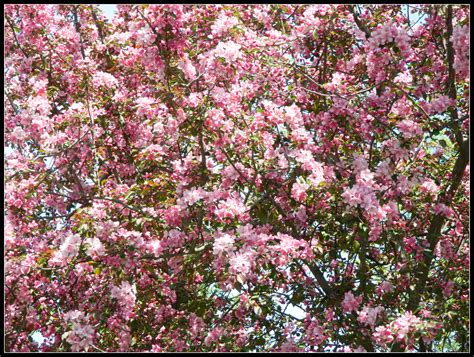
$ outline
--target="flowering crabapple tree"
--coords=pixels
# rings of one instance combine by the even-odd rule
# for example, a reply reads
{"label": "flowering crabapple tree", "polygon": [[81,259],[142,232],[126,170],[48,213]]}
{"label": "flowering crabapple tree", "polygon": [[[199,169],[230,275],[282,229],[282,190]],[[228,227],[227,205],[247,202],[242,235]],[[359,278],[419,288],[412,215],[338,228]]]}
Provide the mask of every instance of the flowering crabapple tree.
{"label": "flowering crabapple tree", "polygon": [[[5,140],[8,150],[5,162],[5,350],[9,351],[468,351],[469,271],[469,5],[118,5],[116,17],[108,21],[96,5],[14,5],[4,5]],[[40,345],[35,334],[47,340]]]}

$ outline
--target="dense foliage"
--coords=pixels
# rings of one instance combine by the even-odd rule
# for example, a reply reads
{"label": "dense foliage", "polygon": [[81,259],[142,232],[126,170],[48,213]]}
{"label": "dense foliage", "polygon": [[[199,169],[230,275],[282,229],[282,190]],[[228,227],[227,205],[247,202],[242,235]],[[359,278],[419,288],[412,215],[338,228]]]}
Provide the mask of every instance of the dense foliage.
{"label": "dense foliage", "polygon": [[[5,161],[5,342],[7,351],[441,351],[468,351],[469,303],[469,6],[371,5],[118,5],[117,15],[109,22],[96,5],[14,5],[4,6],[5,141],[9,149]],[[33,337],[36,333],[47,339],[40,347]]]}

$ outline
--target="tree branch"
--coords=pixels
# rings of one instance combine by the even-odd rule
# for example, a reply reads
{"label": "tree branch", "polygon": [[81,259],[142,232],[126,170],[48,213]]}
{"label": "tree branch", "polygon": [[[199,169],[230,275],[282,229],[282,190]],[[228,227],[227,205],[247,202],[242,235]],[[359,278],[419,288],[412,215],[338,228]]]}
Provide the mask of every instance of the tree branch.
{"label": "tree branch", "polygon": [[80,43],[80,47],[83,60],[84,59],[86,58],[85,54],[82,37],[80,30],[80,25],[77,14],[77,9],[75,5],[73,5],[73,10],[72,10],[74,21],[75,29],[76,31],[79,35]]}
{"label": "tree branch", "polygon": [[6,17],[5,17],[9,25],[14,37],[15,41],[17,45],[21,51],[25,56],[27,58],[29,58],[29,56],[20,44],[15,32],[14,27],[11,21],[7,15]]}
{"label": "tree branch", "polygon": [[[420,304],[422,295],[425,290],[427,281],[433,258],[433,253],[438,242],[446,217],[445,216],[436,214],[432,219],[427,235],[427,239],[429,243],[429,250],[425,253],[423,261],[420,264],[415,273],[415,288],[409,292],[409,298],[407,308],[407,310],[414,312],[418,309]],[[452,178],[451,184],[444,198],[440,199],[445,205],[450,206],[454,195],[458,189],[461,182],[466,167],[469,162],[469,140],[465,140],[460,150],[460,153],[457,159],[451,176]],[[397,342],[392,348],[392,351],[404,351]]]}
{"label": "tree branch", "polygon": [[[453,45],[451,39],[453,32],[453,26],[452,22],[453,20],[452,5],[449,5],[447,9],[446,25],[447,29],[446,40],[446,45],[448,68],[448,76],[447,83],[446,92],[449,97],[456,102],[457,98],[455,81],[454,58],[454,52]],[[457,110],[454,104],[449,110],[451,118],[451,127],[454,132],[457,143],[461,146],[463,140],[462,135],[458,127],[459,120]]]}
{"label": "tree branch", "polygon": [[369,39],[371,35],[371,33],[368,29],[360,20],[355,10],[355,5],[354,5],[349,6],[349,7],[352,14],[355,22],[359,29],[365,33],[366,37],[366,39]]}

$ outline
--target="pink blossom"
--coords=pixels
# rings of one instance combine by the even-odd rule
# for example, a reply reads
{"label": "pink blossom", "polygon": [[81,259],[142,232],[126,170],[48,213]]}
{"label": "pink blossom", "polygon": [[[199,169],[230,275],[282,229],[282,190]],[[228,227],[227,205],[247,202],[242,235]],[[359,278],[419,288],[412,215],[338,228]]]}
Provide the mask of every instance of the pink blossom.
{"label": "pink blossom", "polygon": [[241,200],[237,198],[228,198],[227,200],[219,203],[216,213],[217,217],[222,220],[225,219],[231,219],[235,217],[242,217],[246,213],[247,209]]}
{"label": "pink blossom", "polygon": [[76,234],[72,234],[67,236],[63,243],[60,245],[59,250],[55,252],[53,258],[50,262],[53,263],[58,263],[61,265],[65,264],[67,259],[75,257],[78,253],[81,240],[80,236]]}
{"label": "pink blossom", "polygon": [[154,239],[147,244],[147,250],[151,253],[158,257],[164,251],[164,247],[162,245],[161,241],[157,239]]}
{"label": "pink blossom", "polygon": [[445,112],[448,108],[449,106],[457,104],[452,99],[445,95],[439,95],[439,96],[435,98],[429,103],[428,108],[430,114],[441,113]]}
{"label": "pink blossom", "polygon": [[325,335],[323,327],[320,324],[316,319],[315,321],[311,322],[306,329],[306,340],[312,345],[318,345],[322,343],[327,337]]}
{"label": "pink blossom", "polygon": [[237,276],[241,276],[244,281],[250,273],[252,268],[253,255],[255,255],[249,251],[245,252],[240,252],[231,254],[229,261],[230,265],[229,272]]}
{"label": "pink blossom", "polygon": [[98,238],[94,237],[95,238],[89,238],[84,241],[90,245],[90,246],[87,251],[87,254],[91,256],[101,256],[105,254],[105,249],[102,243]]}
{"label": "pink blossom", "polygon": [[278,248],[278,252],[283,254],[286,255],[296,255],[300,248],[307,248],[308,246],[307,242],[303,240],[295,239],[292,237],[288,235],[284,234],[277,234],[276,238],[280,241]]}
{"label": "pink blossom", "polygon": [[403,120],[397,124],[397,126],[402,134],[407,138],[411,138],[422,134],[422,132],[418,124],[411,120],[405,119]]}
{"label": "pink blossom", "polygon": [[429,179],[425,179],[423,183],[420,188],[421,188],[422,191],[429,192],[435,194],[439,191],[439,187],[433,180]]}
{"label": "pink blossom", "polygon": [[304,201],[306,199],[307,193],[306,191],[308,190],[309,186],[308,184],[304,183],[295,182],[292,187],[291,192],[292,197],[296,200],[300,202]]}
{"label": "pink blossom", "polygon": [[392,324],[392,329],[396,334],[398,341],[405,339],[410,332],[414,331],[421,320],[415,316],[409,311],[407,311],[401,316],[395,320]]}
{"label": "pink blossom", "polygon": [[393,286],[390,282],[386,281],[384,281],[377,287],[376,292],[381,295],[383,294],[390,293],[392,290],[393,292]]}
{"label": "pink blossom", "polygon": [[223,255],[224,253],[229,254],[233,252],[234,251],[234,247],[233,245],[235,241],[235,237],[228,234],[223,234],[215,238],[213,251],[214,255],[219,256]]}
{"label": "pink blossom", "polygon": [[370,171],[371,170],[365,169],[358,173],[356,178],[358,183],[364,184],[364,185],[368,186],[375,187],[374,175],[375,174]]}
{"label": "pink blossom", "polygon": [[238,44],[231,40],[230,41],[224,42],[220,42],[214,50],[214,54],[215,56],[224,58],[228,63],[232,63],[236,61],[241,55],[240,48],[241,50],[241,45]]}
{"label": "pink blossom", "polygon": [[238,19],[233,16],[228,16],[225,14],[220,14],[218,18],[216,20],[211,26],[211,32],[213,36],[218,37],[216,36],[221,36],[227,32],[227,31],[233,27],[238,24]]}
{"label": "pink blossom", "polygon": [[446,217],[450,217],[454,214],[453,210],[444,204],[440,203],[436,205],[435,205],[433,209],[435,214],[440,215],[442,215]]}
{"label": "pink blossom", "polygon": [[346,312],[350,312],[357,309],[362,300],[362,296],[355,297],[352,293],[351,291],[345,293],[344,299],[342,302],[343,311]]}
{"label": "pink blossom", "polygon": [[114,87],[118,85],[118,81],[114,76],[109,73],[98,71],[93,76],[93,85],[96,86]]}
{"label": "pink blossom", "polygon": [[[97,6],[6,4],[5,9],[4,121],[5,133],[5,349],[12,352],[49,351],[243,351],[254,345],[258,351],[365,351],[372,342],[375,351],[389,351],[394,346],[417,351],[424,340],[428,350],[463,326],[470,290],[464,282],[469,263],[469,166],[457,145],[440,146],[434,135],[439,131],[452,139],[467,138],[470,120],[469,85],[470,7],[461,4],[436,14],[430,5],[410,8],[421,20],[415,24],[407,6],[354,7],[339,4],[325,5],[265,4],[245,5],[119,4],[110,22]],[[423,267],[429,243],[430,220],[446,217],[428,267]],[[291,303],[306,310],[306,319],[291,318]],[[427,268],[426,288],[418,291],[416,275]],[[457,312],[448,329],[441,329],[443,317]],[[457,112],[459,130],[449,124],[449,111]],[[37,332],[47,339],[41,346],[30,339]],[[447,20],[452,20],[452,37],[446,38]],[[362,269],[369,284],[360,284]],[[453,58],[445,58],[451,43]],[[455,294],[456,304],[444,303]],[[418,313],[404,312],[407,305]],[[340,296],[336,304],[328,295]],[[366,268],[360,269],[364,253]]]}
{"label": "pink blossom", "polygon": [[185,56],[178,63],[179,68],[182,70],[186,77],[187,81],[193,81],[196,77],[196,73],[197,75],[196,69],[190,60],[187,54],[185,54]]}
{"label": "pink blossom", "polygon": [[449,280],[444,286],[443,291],[443,295],[447,296],[447,297],[451,296],[452,292],[453,289],[455,285],[453,281]]}
{"label": "pink blossom", "polygon": [[437,257],[447,259],[452,259],[454,256],[454,252],[452,243],[447,239],[442,239],[436,245],[434,253]]}
{"label": "pink blossom", "polygon": [[200,188],[193,188],[189,190],[185,190],[183,193],[182,198],[177,199],[177,204],[183,207],[190,206],[194,204],[198,201],[206,197],[207,192],[203,190],[203,189],[199,187]]}
{"label": "pink blossom", "polygon": [[366,170],[368,169],[368,165],[367,161],[364,156],[358,154],[354,154],[354,159],[352,163],[352,166],[355,172],[355,174],[357,174],[364,170]]}
{"label": "pink blossom", "polygon": [[346,188],[343,193],[342,196],[345,201],[349,206],[353,207],[359,205],[363,208],[368,212],[375,213],[379,210],[379,204],[373,188],[369,184],[365,183],[358,183],[351,188]]}
{"label": "pink blossom", "polygon": [[201,318],[194,313],[191,313],[189,320],[189,325],[192,338],[195,338],[199,336],[204,329],[205,329],[206,325],[202,318]]}
{"label": "pink blossom", "polygon": [[369,306],[366,305],[358,314],[358,321],[361,323],[374,327],[378,313],[384,310],[383,306],[378,306],[373,308]]}
{"label": "pink blossom", "polygon": [[468,55],[470,47],[470,30],[468,24],[462,26],[456,25],[453,30],[452,36],[450,40],[453,44],[455,54],[454,63],[454,68],[457,74],[462,78],[469,77],[469,57]]}
{"label": "pink blossom", "polygon": [[378,48],[378,46],[384,45],[387,43],[394,41],[397,35],[397,29],[393,25],[389,23],[382,26],[372,31],[371,36],[369,40],[368,45],[370,49],[374,50]]}
{"label": "pink blossom", "polygon": [[392,343],[394,339],[391,329],[389,325],[385,325],[387,326],[380,326],[376,327],[373,336],[376,342],[381,345],[385,345],[390,344]]}
{"label": "pink blossom", "polygon": [[219,326],[211,330],[206,338],[205,337],[204,343],[208,346],[209,346],[216,341],[223,335],[224,331],[224,329],[223,328]]}
{"label": "pink blossom", "polygon": [[23,130],[22,128],[17,126],[12,132],[11,134],[13,138],[17,139],[16,140],[21,142],[26,136],[26,134]]}
{"label": "pink blossom", "polygon": [[385,178],[387,178],[391,176],[390,162],[387,158],[386,160],[380,162],[378,166],[377,167],[376,172],[377,176]]}
{"label": "pink blossom", "polygon": [[317,162],[316,161],[313,165],[312,172],[308,179],[314,187],[318,187],[321,182],[325,182],[324,173],[324,167],[321,163]]}
{"label": "pink blossom", "polygon": [[117,299],[118,303],[122,310],[124,314],[124,319],[130,319],[133,315],[133,310],[135,306],[136,298],[136,290],[135,286],[133,286],[127,281],[123,281],[119,286],[112,286],[110,291],[111,297]]}
{"label": "pink blossom", "polygon": [[298,352],[299,350],[299,348],[296,342],[291,338],[285,340],[285,342],[281,344],[280,348],[279,348],[278,352]]}
{"label": "pink blossom", "polygon": [[95,331],[93,327],[87,323],[89,317],[81,311],[75,310],[67,312],[64,316],[64,321],[72,323],[72,330],[65,332],[62,337],[71,345],[71,350],[76,352],[81,351],[86,351],[90,348],[94,341],[95,335]]}

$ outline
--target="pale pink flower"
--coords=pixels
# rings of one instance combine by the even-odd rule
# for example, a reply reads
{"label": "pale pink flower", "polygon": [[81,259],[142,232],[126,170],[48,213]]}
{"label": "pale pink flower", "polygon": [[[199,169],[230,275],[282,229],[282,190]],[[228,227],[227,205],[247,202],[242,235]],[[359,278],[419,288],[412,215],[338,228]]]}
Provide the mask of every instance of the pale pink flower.
{"label": "pale pink flower", "polygon": [[392,343],[394,339],[392,332],[389,325],[385,326],[380,326],[376,327],[373,336],[375,340],[378,344],[385,345]]}
{"label": "pale pink flower", "polygon": [[453,281],[450,280],[444,285],[443,290],[443,295],[447,296],[448,297],[450,296],[455,285]]}
{"label": "pale pink flower", "polygon": [[85,242],[89,244],[90,246],[87,251],[88,256],[101,256],[105,254],[105,249],[103,245],[99,239],[95,237],[93,238],[88,238]]}
{"label": "pale pink flower", "polygon": [[54,253],[53,258],[53,262],[58,262],[62,264],[68,259],[72,258],[78,254],[81,240],[80,236],[76,234],[72,234],[67,236],[63,243],[60,245],[59,250]]}
{"label": "pale pink flower", "polygon": [[357,174],[362,171],[368,169],[368,165],[367,161],[364,156],[363,156],[359,154],[355,154],[354,157],[354,159],[352,163],[352,166],[356,174]]}
{"label": "pale pink flower", "polygon": [[247,209],[246,207],[240,198],[234,198],[230,197],[225,201],[219,203],[218,208],[216,212],[217,217],[222,220],[223,219],[238,217],[246,213]]}
{"label": "pale pink flower", "polygon": [[236,25],[238,24],[238,20],[236,17],[232,16],[228,16],[225,14],[221,13],[214,23],[211,27],[211,32],[213,36],[220,36],[225,34],[230,29]]}
{"label": "pale pink flower", "polygon": [[438,215],[442,215],[446,217],[451,217],[454,213],[454,211],[450,208],[444,204],[440,203],[440,204],[435,205],[433,209],[434,213]]}
{"label": "pale pink flower", "polygon": [[320,183],[325,181],[324,174],[324,167],[321,163],[317,162],[314,162],[311,175],[308,178],[308,179],[314,187],[318,187]]}
{"label": "pale pink flower", "polygon": [[305,183],[295,182],[292,187],[291,192],[292,197],[296,200],[296,201],[301,202],[305,200],[307,195],[307,191],[309,187],[309,185]]}
{"label": "pale pink flower", "polygon": [[191,333],[191,337],[194,338],[198,337],[203,330],[205,329],[206,325],[206,324],[203,319],[198,316],[194,313],[191,313],[189,319],[189,328]]}
{"label": "pale pink flower", "polygon": [[104,86],[109,88],[112,87],[116,87],[118,83],[118,81],[114,76],[109,73],[104,72],[100,71],[97,71],[97,72],[93,74],[92,81],[93,81],[93,85],[98,87],[100,86]]}
{"label": "pale pink flower", "polygon": [[388,159],[385,160],[380,162],[378,166],[377,167],[376,172],[377,176],[384,178],[386,178],[390,177],[391,173],[390,164],[390,160]]}
{"label": "pale pink flower", "polygon": [[310,323],[306,329],[306,341],[312,345],[318,345],[325,341],[327,337],[325,336],[323,327],[320,324],[317,320],[315,320]]}
{"label": "pale pink flower", "polygon": [[434,252],[437,257],[446,259],[450,259],[454,257],[454,252],[452,243],[447,239],[443,239],[438,242],[435,248]]}
{"label": "pale pink flower", "polygon": [[395,78],[394,81],[396,83],[410,84],[413,80],[413,78],[409,71],[407,71],[399,73]]}
{"label": "pale pink flower", "polygon": [[205,338],[204,343],[208,346],[213,345],[211,344],[218,340],[223,333],[224,331],[223,327],[218,326],[210,331],[207,337]]}
{"label": "pale pink flower", "polygon": [[233,41],[228,41],[226,42],[220,42],[214,50],[214,54],[215,56],[224,58],[228,63],[232,63],[236,61],[241,55],[240,48],[241,50],[241,45],[238,44]]}
{"label": "pale pink flower", "polygon": [[77,310],[73,310],[68,312],[64,316],[64,320],[67,322],[72,324],[72,330],[65,332],[62,337],[71,345],[71,350],[75,352],[82,351],[87,351],[94,341],[95,331],[93,327],[87,323],[88,321],[88,316],[81,311]]}
{"label": "pale pink flower", "polygon": [[395,320],[392,324],[392,329],[396,334],[398,341],[405,339],[409,333],[413,331],[421,321],[418,317],[414,316],[409,310],[401,316]]}
{"label": "pale pink flower", "polygon": [[381,294],[390,293],[392,290],[393,292],[393,286],[390,282],[386,281],[383,281],[377,288],[376,290],[377,294],[383,295]]}
{"label": "pale pink flower", "polygon": [[16,126],[12,132],[11,134],[13,138],[17,139],[15,140],[22,141],[26,136],[26,134],[21,127],[17,126]]}
{"label": "pale pink flower", "polygon": [[362,297],[355,297],[351,291],[345,293],[344,299],[342,302],[343,311],[346,312],[350,312],[357,309],[362,300]]}
{"label": "pale pink flower", "polygon": [[290,338],[288,338],[280,347],[278,351],[279,352],[295,352],[299,351],[299,348],[294,339]]}
{"label": "pale pink flower", "polygon": [[229,254],[233,252],[234,251],[234,247],[233,245],[235,241],[235,237],[228,234],[223,234],[221,235],[216,237],[214,243],[213,252],[215,256],[220,256],[224,254],[224,253]]}
{"label": "pale pink flower", "polygon": [[254,258],[254,254],[249,251],[244,253],[240,252],[231,255],[229,260],[230,266],[229,271],[233,274],[239,276],[239,275],[244,279],[251,272],[252,266],[252,262]]}
{"label": "pale pink flower", "polygon": [[300,150],[295,150],[293,153],[294,158],[295,156],[296,161],[302,164],[302,169],[307,170],[312,170],[314,162],[315,162],[313,156],[311,152],[307,150],[302,149]]}
{"label": "pale pink flower", "polygon": [[358,321],[361,323],[374,327],[378,313],[384,310],[384,308],[380,306],[373,308],[369,306],[364,306],[364,307],[358,314]]}
{"label": "pale pink flower", "polygon": [[119,286],[112,286],[110,292],[110,296],[117,299],[118,303],[122,310],[124,314],[125,319],[130,319],[133,314],[133,310],[135,306],[136,298],[136,290],[135,286],[133,286],[127,281],[123,281]]}
{"label": "pale pink flower", "polygon": [[188,81],[191,81],[195,79],[197,74],[196,69],[190,60],[187,54],[185,54],[183,58],[178,61],[178,66],[183,72],[185,76]]}
{"label": "pale pink flower", "polygon": [[469,76],[469,57],[468,55],[470,51],[470,28],[468,24],[462,26],[456,25],[453,30],[452,36],[450,40],[452,41],[455,54],[454,62],[453,66],[455,70],[457,75],[462,78],[465,78]]}
{"label": "pale pink flower", "polygon": [[442,113],[446,111],[448,107],[456,104],[456,102],[452,99],[446,95],[439,95],[439,96],[433,99],[428,105],[428,110],[430,114]]}
{"label": "pale pink flower", "polygon": [[295,239],[289,235],[278,233],[276,237],[280,242],[278,248],[278,252],[282,253],[286,255],[290,255],[294,254],[302,247],[308,247],[307,242],[303,240]]}
{"label": "pale pink flower", "polygon": [[346,188],[342,195],[343,198],[348,205],[352,207],[356,206],[362,202],[362,198],[359,190],[359,186],[355,185],[357,186],[355,186],[351,188]]}
{"label": "pale pink flower", "polygon": [[182,198],[177,199],[177,204],[185,208],[186,206],[190,206],[194,204],[198,201],[206,197],[207,192],[203,189],[200,187],[196,188],[193,188],[189,190],[185,190],[183,193]]}
{"label": "pale pink flower", "polygon": [[408,119],[403,120],[397,124],[397,126],[401,133],[407,138],[411,138],[422,134],[421,128],[419,127],[418,123]]}
{"label": "pale pink flower", "polygon": [[324,316],[325,316],[326,321],[331,321],[333,320],[335,315],[334,310],[333,308],[328,308],[330,309],[327,309]]}
{"label": "pale pink flower", "polygon": [[156,239],[155,239],[147,243],[147,249],[150,253],[156,255],[154,256],[159,256],[163,251],[164,249],[160,240]]}
{"label": "pale pink flower", "polygon": [[434,194],[438,193],[439,189],[439,187],[433,180],[428,178],[429,179],[425,179],[423,183],[420,188],[421,188],[421,190],[425,192],[429,192]]}
{"label": "pale pink flower", "polygon": [[373,186],[375,185],[374,178],[374,173],[367,169],[364,169],[358,173],[356,178],[358,183],[362,183],[368,186]]}

